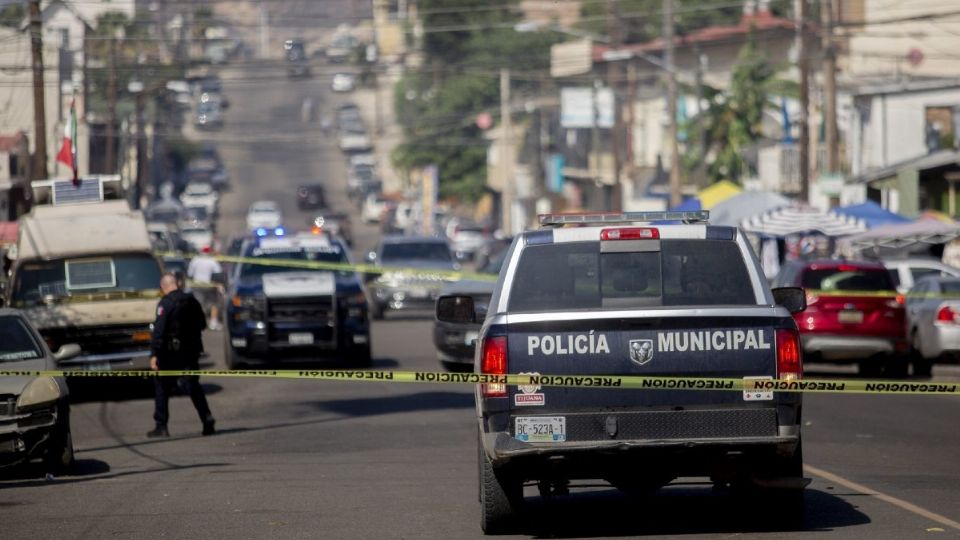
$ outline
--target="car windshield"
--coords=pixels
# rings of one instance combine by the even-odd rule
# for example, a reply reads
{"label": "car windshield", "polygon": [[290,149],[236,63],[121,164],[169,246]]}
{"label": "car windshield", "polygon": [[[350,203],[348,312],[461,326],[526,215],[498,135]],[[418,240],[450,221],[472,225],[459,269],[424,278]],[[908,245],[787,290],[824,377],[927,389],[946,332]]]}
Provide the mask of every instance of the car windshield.
{"label": "car windshield", "polygon": [[826,291],[851,291],[855,292],[874,291],[894,291],[895,287],[888,272],[884,269],[861,268],[840,266],[835,268],[813,269],[807,270],[803,273],[802,286],[806,289]]}
{"label": "car windshield", "polygon": [[751,280],[736,242],[717,240],[662,240],[659,251],[601,252],[598,242],[579,242],[526,247],[522,252],[510,297],[510,310],[515,311],[551,311],[577,309],[606,309],[698,305],[757,305]]}
{"label": "car windshield", "polygon": [[438,242],[401,242],[397,243],[388,243],[383,246],[382,261],[386,264],[392,261],[409,260],[423,260],[441,262],[450,262],[452,259],[450,251],[446,244]]}
{"label": "car windshield", "polygon": [[0,363],[42,358],[43,354],[40,347],[20,318],[12,316],[0,316],[0,333],[3,337],[0,341]]}
{"label": "car windshield", "polygon": [[13,281],[12,299],[15,306],[31,305],[49,299],[67,298],[94,293],[124,292],[128,293],[153,292],[158,290],[161,273],[160,266],[154,258],[148,255],[133,254],[112,256],[25,262],[19,266]]}
{"label": "car windshield", "polygon": [[[262,259],[263,263],[248,261],[243,263],[239,269],[241,279],[250,278],[257,278],[267,274],[294,272],[301,272],[315,270],[306,265],[301,266],[297,265],[288,266],[272,264],[273,260],[345,264],[349,262],[345,252],[340,246],[335,244],[328,247],[303,249],[290,248],[272,249],[264,249],[255,247],[247,251],[246,257],[253,259]],[[339,270],[335,273],[341,277],[347,277],[353,275],[352,271],[346,270]]]}

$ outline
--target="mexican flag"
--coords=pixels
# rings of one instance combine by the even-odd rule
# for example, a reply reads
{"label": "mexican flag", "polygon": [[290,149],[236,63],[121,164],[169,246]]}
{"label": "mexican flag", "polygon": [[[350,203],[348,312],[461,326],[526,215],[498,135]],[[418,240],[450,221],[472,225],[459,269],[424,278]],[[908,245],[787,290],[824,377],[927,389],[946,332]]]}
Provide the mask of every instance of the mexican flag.
{"label": "mexican flag", "polygon": [[57,161],[63,163],[72,169],[74,182],[78,181],[77,180],[77,130],[76,99],[75,96],[71,102],[70,111],[70,116],[65,126],[64,135],[62,146],[56,158]]}

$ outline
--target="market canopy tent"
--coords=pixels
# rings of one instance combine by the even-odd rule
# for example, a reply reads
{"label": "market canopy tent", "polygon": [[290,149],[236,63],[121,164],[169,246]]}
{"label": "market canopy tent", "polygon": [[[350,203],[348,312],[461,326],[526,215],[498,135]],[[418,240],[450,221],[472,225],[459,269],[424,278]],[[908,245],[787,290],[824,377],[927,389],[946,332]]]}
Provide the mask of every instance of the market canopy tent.
{"label": "market canopy tent", "polygon": [[846,238],[840,241],[842,247],[853,251],[874,250],[885,248],[890,250],[903,249],[921,245],[930,245],[943,244],[960,237],[960,225],[953,223],[945,223],[937,219],[921,219],[910,223],[881,226],[866,232]]}
{"label": "market canopy tent", "polygon": [[790,205],[790,200],[777,193],[762,191],[744,191],[717,204],[710,209],[710,224],[735,227],[740,225],[743,219],[765,212]]}
{"label": "market canopy tent", "polygon": [[866,224],[862,220],[825,212],[811,207],[801,206],[790,206],[769,211],[742,220],[740,225],[743,230],[761,236],[781,238],[792,235],[819,233],[829,237],[847,236],[863,232],[867,229]]}
{"label": "market canopy tent", "polygon": [[836,208],[830,212],[848,217],[862,220],[866,225],[870,229],[885,225],[909,223],[913,220],[885,209],[873,201],[868,201],[859,204]]}
{"label": "market canopy tent", "polygon": [[711,210],[719,204],[743,192],[742,188],[733,182],[726,180],[722,180],[702,189],[698,192],[696,197],[699,201],[703,209]]}

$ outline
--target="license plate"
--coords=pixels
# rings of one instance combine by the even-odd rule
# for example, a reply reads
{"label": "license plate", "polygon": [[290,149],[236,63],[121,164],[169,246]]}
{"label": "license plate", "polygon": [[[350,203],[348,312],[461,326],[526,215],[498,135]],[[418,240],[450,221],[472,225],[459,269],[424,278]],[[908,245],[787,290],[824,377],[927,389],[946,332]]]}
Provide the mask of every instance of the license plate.
{"label": "license plate", "polygon": [[310,345],[314,343],[314,337],[312,333],[291,333],[288,337],[288,342],[292,345]]}
{"label": "license plate", "polygon": [[566,442],[565,417],[517,417],[515,420],[515,438],[524,442]]}
{"label": "license plate", "polygon": [[854,323],[854,324],[863,322],[863,311],[848,310],[846,311],[840,311],[838,314],[838,318],[839,322],[844,323]]}
{"label": "license plate", "polygon": [[111,364],[108,362],[96,362],[94,363],[87,364],[86,369],[88,371],[111,371]]}
{"label": "license plate", "polygon": [[474,346],[478,338],[478,331],[467,331],[464,336],[464,343],[468,346]]}

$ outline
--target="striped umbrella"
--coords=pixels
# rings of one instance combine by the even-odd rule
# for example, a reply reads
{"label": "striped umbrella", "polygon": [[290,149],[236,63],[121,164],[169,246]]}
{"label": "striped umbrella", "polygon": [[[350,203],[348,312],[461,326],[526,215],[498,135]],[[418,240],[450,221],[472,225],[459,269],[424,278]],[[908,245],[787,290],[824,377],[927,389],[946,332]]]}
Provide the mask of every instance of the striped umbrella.
{"label": "striped umbrella", "polygon": [[809,234],[818,233],[831,237],[840,237],[864,232],[867,228],[863,220],[851,217],[825,212],[806,206],[788,206],[759,214],[742,220],[740,226],[744,231],[770,237],[782,237],[798,234]]}

